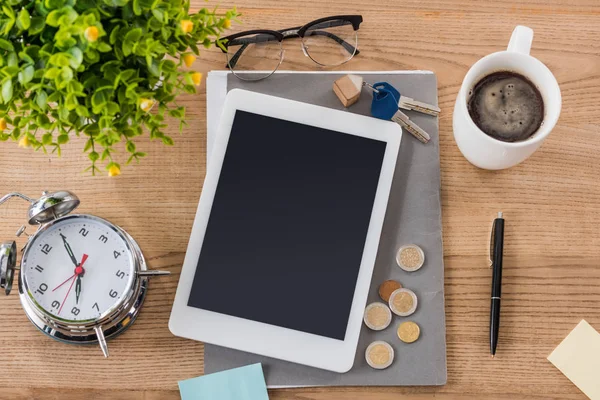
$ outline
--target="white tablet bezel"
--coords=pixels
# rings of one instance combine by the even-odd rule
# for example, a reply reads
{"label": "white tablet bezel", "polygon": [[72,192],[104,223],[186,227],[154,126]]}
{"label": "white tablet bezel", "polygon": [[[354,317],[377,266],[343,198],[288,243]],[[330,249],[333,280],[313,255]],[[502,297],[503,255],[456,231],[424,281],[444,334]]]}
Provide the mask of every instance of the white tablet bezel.
{"label": "white tablet bezel", "polygon": [[[235,89],[227,95],[211,158],[211,166],[206,176],[191,234],[169,322],[169,328],[174,335],[306,365],[342,373],[350,370],[353,364],[379,242],[402,134],[402,130],[396,123],[257,93]],[[354,135],[383,141],[387,143],[355,290],[345,337],[343,341],[196,308],[187,305],[228,142],[236,110],[244,111]]]}

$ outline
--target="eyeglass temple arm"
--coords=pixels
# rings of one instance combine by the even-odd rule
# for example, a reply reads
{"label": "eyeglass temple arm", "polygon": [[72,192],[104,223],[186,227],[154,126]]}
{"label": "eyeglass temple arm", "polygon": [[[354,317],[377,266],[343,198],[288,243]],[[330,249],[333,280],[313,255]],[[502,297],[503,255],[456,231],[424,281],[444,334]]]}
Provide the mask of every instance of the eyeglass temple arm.
{"label": "eyeglass temple arm", "polygon": [[[334,40],[341,45],[351,54],[356,55],[360,54],[360,51],[354,46],[344,40],[338,36],[329,32],[323,31],[315,30],[311,31],[311,35],[324,36],[330,38]],[[251,43],[244,43],[236,52],[229,61],[226,67],[234,68],[238,61],[244,51]],[[298,37],[297,33],[292,35],[283,36],[283,40]],[[280,32],[284,32],[299,29],[297,28],[291,28],[287,29],[280,30]]]}

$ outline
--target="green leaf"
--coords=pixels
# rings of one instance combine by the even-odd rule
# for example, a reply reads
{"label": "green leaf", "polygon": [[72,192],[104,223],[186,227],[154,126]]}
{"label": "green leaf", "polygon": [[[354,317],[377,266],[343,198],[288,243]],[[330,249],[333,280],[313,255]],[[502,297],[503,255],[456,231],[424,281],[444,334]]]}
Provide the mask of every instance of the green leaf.
{"label": "green leaf", "polygon": [[62,80],[66,82],[70,81],[73,77],[73,71],[70,67],[66,66],[62,68],[61,76]]}
{"label": "green leaf", "polygon": [[54,9],[59,8],[64,6],[65,2],[65,0],[44,0],[44,6],[48,9]]}
{"label": "green leaf", "polygon": [[71,93],[67,95],[65,99],[65,107],[70,111],[75,109],[79,104],[77,98],[74,94]]}
{"label": "green leaf", "polygon": [[99,52],[106,53],[111,51],[112,49],[112,47],[108,44],[104,42],[102,42],[97,45],[97,49]]}
{"label": "green leaf", "polygon": [[138,42],[142,35],[142,29],[140,28],[136,28],[131,30],[125,35],[124,42],[129,42],[133,43]]}
{"label": "green leaf", "polygon": [[43,31],[43,30],[45,26],[45,21],[44,17],[38,16],[33,16],[35,17],[31,18],[31,23],[28,31],[30,35],[36,35]]}
{"label": "green leaf", "polygon": [[47,97],[48,97],[45,91],[41,90],[41,91],[37,93],[36,99],[36,103],[41,110],[43,111],[46,109],[47,105]]}
{"label": "green leaf", "polygon": [[69,136],[66,134],[62,134],[57,137],[57,142],[59,145],[66,144],[69,140]]}
{"label": "green leaf", "polygon": [[14,10],[6,5],[2,5],[2,10],[5,15],[9,17],[9,19],[14,20],[15,18]]}
{"label": "green leaf", "polygon": [[60,67],[66,67],[70,65],[71,59],[70,61],[70,56],[66,53],[59,52],[59,53],[54,54],[50,57],[49,62],[51,64]]}
{"label": "green leaf", "polygon": [[122,49],[123,53],[125,56],[129,56],[131,54],[133,49],[131,43],[127,41],[124,41],[122,45]]}
{"label": "green leaf", "polygon": [[61,71],[59,68],[52,67],[54,68],[50,68],[47,70],[46,71],[44,75],[44,78],[49,79],[54,79],[60,75]]}
{"label": "green leaf", "polygon": [[30,82],[33,78],[35,70],[33,66],[28,66],[23,69],[23,71],[19,72],[18,77],[19,82],[24,85]]}
{"label": "green leaf", "polygon": [[75,108],[75,110],[77,115],[81,117],[89,117],[89,112],[87,108],[81,105],[80,105]]}
{"label": "green leaf", "polygon": [[162,23],[165,23],[164,12],[162,9],[158,9],[158,8],[152,10],[152,13],[157,20]]}
{"label": "green leaf", "polygon": [[14,52],[12,52],[8,54],[8,56],[7,65],[10,67],[17,67],[18,65],[18,58],[16,53]]}
{"label": "green leaf", "polygon": [[49,129],[51,127],[51,123],[48,117],[49,116],[47,116],[43,114],[38,114],[36,121],[39,126],[45,129]]}
{"label": "green leaf", "polygon": [[12,81],[11,79],[7,79],[2,85],[2,97],[5,103],[7,103],[12,99],[13,93],[13,86]]}
{"label": "green leaf", "polygon": [[120,26],[116,26],[112,31],[110,34],[109,39],[109,43],[112,45],[114,45],[117,41],[119,33],[121,28]]}
{"label": "green leaf", "polygon": [[91,48],[89,48],[85,51],[84,55],[84,59],[89,63],[92,64],[97,62],[100,60],[100,56],[97,51]]}
{"label": "green leaf", "polygon": [[53,133],[47,133],[42,136],[42,144],[45,145],[49,145],[51,144],[53,139],[52,134]]}
{"label": "green leaf", "polygon": [[54,27],[58,27],[60,23],[60,18],[62,17],[62,13],[58,10],[52,10],[46,17],[45,23],[50,26]]}
{"label": "green leaf", "polygon": [[18,55],[21,60],[28,64],[33,64],[35,63],[34,59],[25,52],[20,52]]}
{"label": "green leaf", "polygon": [[59,107],[58,110],[58,115],[60,120],[63,121],[68,121],[69,112],[70,111],[65,108],[67,107]]}
{"label": "green leaf", "polygon": [[140,6],[140,0],[133,0],[133,10],[135,15],[139,16],[142,14],[142,10]]}
{"label": "green leaf", "polygon": [[66,52],[71,56],[69,61],[69,65],[74,69],[76,69],[80,66],[83,61],[83,52],[77,47],[73,47]]}
{"label": "green leaf", "polygon": [[173,139],[170,137],[168,136],[164,136],[160,139],[162,139],[162,141],[165,145],[172,146],[174,143]]}
{"label": "green leaf", "polygon": [[93,94],[91,101],[92,105],[94,109],[100,109],[105,106],[107,101],[106,96],[103,91],[98,91]]}
{"label": "green leaf", "polygon": [[14,47],[9,41],[0,38],[0,49],[6,50],[9,51],[14,51]]}
{"label": "green leaf", "polygon": [[129,1],[130,0],[104,0],[104,3],[109,6],[114,7],[122,7],[126,5]]}
{"label": "green leaf", "polygon": [[134,142],[130,141],[128,141],[126,146],[126,150],[130,153],[135,153],[136,147]]}
{"label": "green leaf", "polygon": [[117,103],[110,101],[106,103],[106,113],[109,115],[116,115],[118,112],[119,114],[120,109],[119,105]]}
{"label": "green leaf", "polygon": [[93,162],[97,161],[99,158],[99,154],[97,152],[93,151],[88,155],[89,159]]}
{"label": "green leaf", "polygon": [[19,14],[17,21],[17,26],[22,30],[28,30],[31,24],[30,14],[26,8],[22,8]]}

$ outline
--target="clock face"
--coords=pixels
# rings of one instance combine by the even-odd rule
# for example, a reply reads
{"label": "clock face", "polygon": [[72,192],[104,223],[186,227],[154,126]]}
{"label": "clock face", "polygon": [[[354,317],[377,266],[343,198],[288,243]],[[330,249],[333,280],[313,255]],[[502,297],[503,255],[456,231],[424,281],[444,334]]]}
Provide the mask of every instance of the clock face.
{"label": "clock face", "polygon": [[134,260],[128,243],[119,231],[107,222],[98,218],[86,216],[70,216],[61,219],[41,231],[33,238],[24,255],[21,268],[26,291],[42,310],[56,318],[77,322],[95,320],[105,316],[118,307],[128,294],[131,288],[135,272]]}

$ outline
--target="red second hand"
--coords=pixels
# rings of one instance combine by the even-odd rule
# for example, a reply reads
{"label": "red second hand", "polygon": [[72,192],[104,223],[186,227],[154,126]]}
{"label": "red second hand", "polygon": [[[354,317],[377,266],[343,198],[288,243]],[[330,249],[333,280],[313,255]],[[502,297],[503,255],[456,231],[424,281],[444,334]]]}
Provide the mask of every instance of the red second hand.
{"label": "red second hand", "polygon": [[71,278],[72,280],[71,285],[70,285],[66,295],[63,301],[63,302],[60,307],[58,312],[59,316],[61,312],[64,305],[71,290],[75,281],[75,275]]}
{"label": "red second hand", "polygon": [[78,275],[76,274],[74,274],[62,283],[52,290],[53,293],[55,291],[59,288],[72,279]]}
{"label": "red second hand", "polygon": [[[74,278],[84,272],[82,267],[85,262],[88,258],[88,254],[84,254],[80,263],[76,268],[75,274],[71,277],[72,281],[71,284],[61,305],[58,312],[59,316],[61,312],[75,281],[75,279]],[[68,282],[68,280],[64,282]]]}

